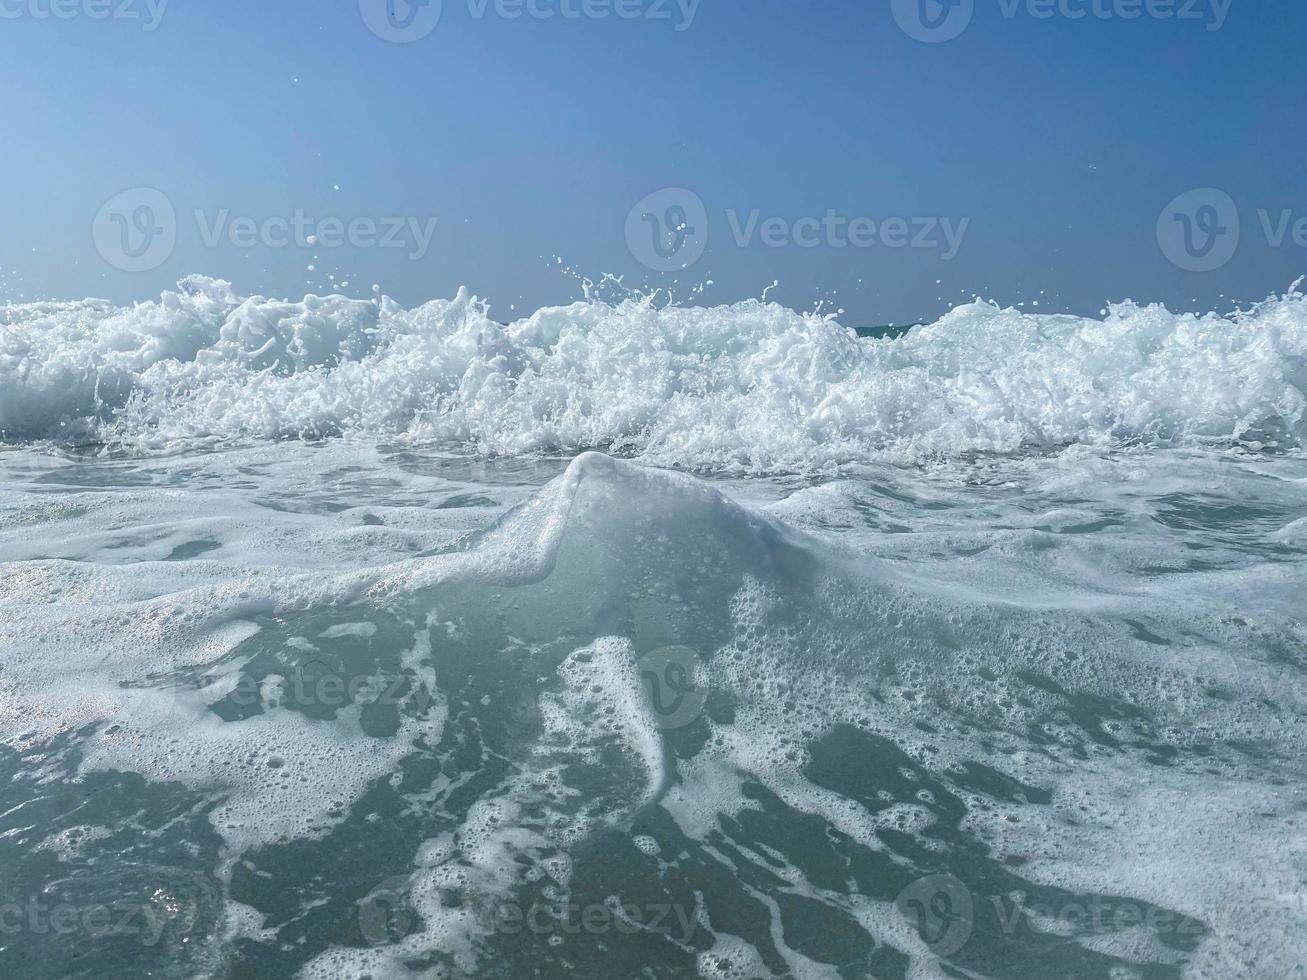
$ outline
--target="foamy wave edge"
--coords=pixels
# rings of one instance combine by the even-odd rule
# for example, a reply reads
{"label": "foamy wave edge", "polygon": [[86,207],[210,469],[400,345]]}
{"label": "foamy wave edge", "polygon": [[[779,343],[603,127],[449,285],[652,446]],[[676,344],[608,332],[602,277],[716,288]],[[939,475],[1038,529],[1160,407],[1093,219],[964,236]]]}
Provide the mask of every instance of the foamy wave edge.
{"label": "foamy wave edge", "polygon": [[666,466],[759,473],[805,471],[864,461],[910,462],[969,453],[1043,451],[1069,446],[1240,444],[1262,449],[1297,450],[1307,444],[1307,298],[1297,288],[1233,315],[1172,313],[1160,305],[1116,304],[1100,319],[1035,314],[982,302],[964,305],[898,339],[866,340],[835,320],[757,301],[714,307],[658,307],[650,299],[549,308],[505,325],[466,290],[408,311],[392,300],[310,296],[296,302],[238,295],[227,282],[191,275],[156,300],[123,307],[93,299],[8,306],[0,326],[0,440],[96,443],[112,451],[145,454],[236,440],[313,439],[352,434],[449,445],[488,455],[569,453],[598,448]]}

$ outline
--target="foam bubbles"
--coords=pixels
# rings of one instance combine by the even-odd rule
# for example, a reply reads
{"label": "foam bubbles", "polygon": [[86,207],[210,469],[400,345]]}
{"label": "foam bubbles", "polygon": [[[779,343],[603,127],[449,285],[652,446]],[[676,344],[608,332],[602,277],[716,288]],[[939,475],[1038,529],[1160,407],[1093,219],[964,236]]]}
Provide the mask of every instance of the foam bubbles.
{"label": "foam bubbles", "polygon": [[1086,445],[1238,443],[1285,448],[1301,445],[1307,432],[1307,299],[1294,291],[1231,318],[1172,314],[1159,306],[1116,305],[1101,320],[1033,314],[973,302],[896,340],[862,341],[834,320],[755,301],[720,307],[654,308],[649,301],[576,303],[501,325],[467,291],[407,311],[387,298],[365,301],[311,295],[296,303],[236,295],[226,282],[192,276],[157,301],[121,308],[97,300],[10,306],[0,349],[0,438],[103,441],[125,451],[145,452],[232,439],[316,438],[350,432],[466,446],[483,453],[513,455],[606,448],[664,465],[752,472],[808,471],[868,460],[900,460]]}
{"label": "foam bubbles", "polygon": [[[1113,895],[1196,918],[1208,932],[1183,957],[1194,976],[1228,977],[1243,963],[1282,976],[1307,945],[1302,918],[1302,788],[1292,775],[1307,743],[1302,685],[1302,457],[1072,450],[1045,460],[990,460],[916,469],[883,466],[860,478],[743,484],[765,504],[738,500],[740,483],[702,480],[586,453],[538,492],[479,487],[474,521],[437,505],[473,495],[451,485],[449,458],[352,456],[357,444],[213,453],[199,475],[174,460],[39,462],[23,450],[30,480],[0,488],[0,541],[11,555],[0,578],[0,738],[19,751],[69,738],[68,779],[125,771],[200,795],[223,849],[219,881],[233,889],[227,932],[285,953],[302,934],[301,976],[407,976],[416,962],[457,977],[530,961],[546,972],[596,950],[558,930],[507,934],[493,916],[503,902],[541,909],[555,923],[571,904],[642,898],[695,911],[695,935],[657,946],[688,976],[831,976],[849,962],[874,974],[880,951],[898,974],[942,976],[941,956],[894,901],[944,867],[964,880],[979,911],[1024,888],[1051,911],[1031,916],[1031,956],[1048,936],[1077,956],[1111,958],[1113,971],[1176,963],[1180,954],[1154,931],[1073,932],[1059,912],[1089,896]],[[410,696],[382,728],[360,707],[304,704],[295,693],[296,668],[337,659],[373,677],[384,667],[436,693],[430,705]],[[646,704],[637,665],[667,645],[694,645],[705,696],[687,725],[660,729]],[[106,840],[85,815],[86,829],[40,833],[41,860],[72,859]],[[957,953],[946,969],[980,973],[997,925]],[[89,491],[78,479],[116,472],[129,487]],[[405,483],[429,463],[441,478]],[[629,948],[611,932],[603,956]]]}

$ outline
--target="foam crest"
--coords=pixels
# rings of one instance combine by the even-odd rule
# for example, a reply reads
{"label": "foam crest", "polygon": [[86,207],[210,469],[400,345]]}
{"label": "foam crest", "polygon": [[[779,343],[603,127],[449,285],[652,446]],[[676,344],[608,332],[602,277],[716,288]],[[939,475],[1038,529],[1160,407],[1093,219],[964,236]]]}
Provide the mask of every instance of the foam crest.
{"label": "foam crest", "polygon": [[543,310],[505,326],[466,291],[407,310],[392,302],[309,296],[298,302],[238,296],[227,283],[195,276],[154,301],[121,308],[99,300],[9,306],[0,338],[0,438],[91,440],[136,453],[228,440],[311,438],[354,432],[457,446],[500,456],[605,449],[665,465],[753,472],[807,471],[869,460],[909,461],[974,452],[1039,451],[1075,445],[1244,443],[1283,449],[1302,446],[1307,425],[1307,298],[1295,290],[1233,316],[1174,314],[1157,305],[1119,304],[1099,319],[1029,314],[976,301],[896,340],[862,340],[835,320],[756,301],[716,307],[654,307],[650,301],[590,302]]}

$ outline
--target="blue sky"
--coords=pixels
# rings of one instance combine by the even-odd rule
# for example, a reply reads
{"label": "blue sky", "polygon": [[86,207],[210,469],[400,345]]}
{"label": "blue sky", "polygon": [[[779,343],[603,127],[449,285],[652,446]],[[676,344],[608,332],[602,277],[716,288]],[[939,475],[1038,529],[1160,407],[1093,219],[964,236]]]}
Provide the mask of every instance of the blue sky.
{"label": "blue sky", "polygon": [[[1087,314],[1121,298],[1220,311],[1283,289],[1307,270],[1307,137],[1298,112],[1307,83],[1307,5],[1231,0],[958,0],[953,12],[933,0],[531,0],[444,0],[430,33],[402,44],[378,36],[411,13],[403,0],[385,21],[385,0],[0,0],[0,133],[0,298],[151,298],[189,272],[229,279],[239,292],[298,297],[309,291],[371,296],[373,283],[408,306],[468,286],[504,318],[578,296],[578,276],[620,275],[629,287],[666,287],[681,301],[726,302],[763,293],[798,309],[843,309],[850,325],[932,318],[973,295]],[[139,187],[162,196],[175,217],[140,211]],[[910,35],[938,19],[956,38],[928,43]],[[154,250],[134,260],[114,251],[144,234]]]}

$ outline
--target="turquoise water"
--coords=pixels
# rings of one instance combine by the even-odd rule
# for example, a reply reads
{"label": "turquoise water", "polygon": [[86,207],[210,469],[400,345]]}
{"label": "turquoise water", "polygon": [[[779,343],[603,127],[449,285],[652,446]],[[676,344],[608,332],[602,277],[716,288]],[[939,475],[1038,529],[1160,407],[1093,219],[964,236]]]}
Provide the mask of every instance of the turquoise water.
{"label": "turquoise water", "polygon": [[0,339],[0,978],[669,978],[817,980],[1304,977],[1307,936],[1307,298],[1295,291],[1229,317],[1121,303],[1096,318],[1036,315],[974,302],[933,323],[863,338],[830,318],[757,302],[710,308],[584,302],[503,324],[467,292],[408,311],[388,299],[240,297],[224,282],[193,276],[152,302],[122,308],[97,300],[6,307]]}
{"label": "turquoise water", "polygon": [[315,444],[258,444],[145,458],[15,447],[0,453],[0,769],[0,972],[9,977],[1103,977],[1298,977],[1307,940],[1307,793],[1302,776],[1307,668],[1307,460],[1299,454],[1136,449],[970,458],[913,467],[871,463],[834,476],[694,477],[597,455],[500,461],[354,438]]}

